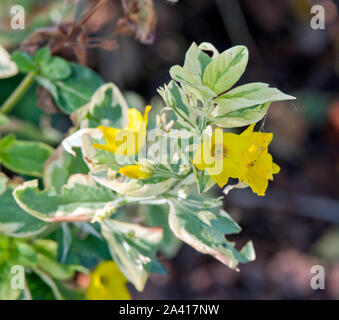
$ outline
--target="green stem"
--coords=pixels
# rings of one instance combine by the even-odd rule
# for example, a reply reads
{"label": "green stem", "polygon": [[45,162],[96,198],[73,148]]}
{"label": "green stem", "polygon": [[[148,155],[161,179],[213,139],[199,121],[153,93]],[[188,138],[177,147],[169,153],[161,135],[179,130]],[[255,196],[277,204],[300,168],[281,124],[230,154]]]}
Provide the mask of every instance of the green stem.
{"label": "green stem", "polygon": [[181,178],[182,176],[173,172],[167,171],[157,168],[156,167],[155,172],[168,177],[177,178]]}
{"label": "green stem", "polygon": [[11,111],[24,95],[26,93],[33,83],[35,74],[34,72],[29,72],[14,91],[3,104],[0,109],[1,114],[7,114]]}
{"label": "green stem", "polygon": [[205,129],[207,125],[207,121],[206,117],[203,117],[200,123],[199,129],[200,131],[201,136],[202,134]]}

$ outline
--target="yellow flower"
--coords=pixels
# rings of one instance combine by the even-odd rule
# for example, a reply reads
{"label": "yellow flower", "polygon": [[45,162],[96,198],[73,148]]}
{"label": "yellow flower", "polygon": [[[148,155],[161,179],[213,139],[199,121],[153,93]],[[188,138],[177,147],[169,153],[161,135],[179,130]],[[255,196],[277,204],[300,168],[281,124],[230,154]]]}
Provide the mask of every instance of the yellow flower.
{"label": "yellow flower", "polygon": [[231,133],[225,133],[223,134],[221,129],[217,128],[213,133],[210,139],[206,140],[200,145],[195,154],[193,161],[194,165],[200,170],[206,170],[214,181],[221,187],[227,184],[229,177],[236,178],[244,175],[247,169],[245,165],[241,162],[243,153],[250,147],[250,142],[239,135]]}
{"label": "yellow flower", "polygon": [[251,187],[252,191],[261,196],[265,195],[268,184],[268,180],[273,180],[273,174],[279,173],[280,167],[273,162],[272,156],[268,152],[268,146],[273,137],[273,133],[267,133],[253,132],[255,123],[247,128],[244,132],[239,135],[228,133],[222,134],[222,130],[217,128],[209,140],[203,142],[199,147],[194,157],[193,164],[200,170],[206,170],[214,181],[221,187],[227,184],[229,177],[238,178],[240,182],[245,182]]}
{"label": "yellow flower", "polygon": [[130,300],[131,296],[126,287],[127,280],[122,273],[115,262],[111,261],[104,261],[97,266],[95,270],[91,273],[89,286],[88,286],[86,294],[86,300]]}
{"label": "yellow flower", "polygon": [[130,165],[123,167],[119,169],[119,173],[120,173],[128,177],[135,179],[148,179],[152,177],[153,173],[151,169],[147,167],[142,165],[137,164],[135,165]]}
{"label": "yellow flower", "polygon": [[148,114],[151,109],[151,106],[146,106],[144,116],[137,110],[133,108],[128,110],[128,117],[129,121],[127,127],[123,129],[119,129],[102,126],[98,127],[103,133],[106,143],[105,145],[99,144],[94,144],[93,147],[104,150],[109,151],[118,155],[132,155],[137,154],[139,150],[143,147],[146,139],[146,129],[148,121]]}

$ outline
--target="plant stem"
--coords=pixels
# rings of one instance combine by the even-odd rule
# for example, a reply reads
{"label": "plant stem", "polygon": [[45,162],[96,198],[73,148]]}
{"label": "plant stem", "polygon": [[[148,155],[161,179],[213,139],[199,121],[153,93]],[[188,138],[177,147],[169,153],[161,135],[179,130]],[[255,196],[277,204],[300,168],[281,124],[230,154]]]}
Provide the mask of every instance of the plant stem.
{"label": "plant stem", "polygon": [[15,106],[20,100],[23,96],[28,90],[30,88],[34,81],[34,77],[35,73],[33,72],[29,72],[14,91],[3,104],[0,109],[1,114],[8,114]]}
{"label": "plant stem", "polygon": [[207,123],[207,118],[205,117],[203,117],[201,121],[199,126],[200,134],[202,135],[204,130],[205,130]]}
{"label": "plant stem", "polygon": [[169,171],[162,170],[162,169],[157,168],[156,167],[155,172],[168,177],[177,178],[182,178],[182,176],[173,172]]}

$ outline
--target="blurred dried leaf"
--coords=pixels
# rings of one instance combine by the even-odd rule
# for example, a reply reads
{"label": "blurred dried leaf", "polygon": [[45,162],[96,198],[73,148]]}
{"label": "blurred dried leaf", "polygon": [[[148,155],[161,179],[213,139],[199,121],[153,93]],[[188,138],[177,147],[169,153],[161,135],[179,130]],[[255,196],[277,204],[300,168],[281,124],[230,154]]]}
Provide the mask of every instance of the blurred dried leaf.
{"label": "blurred dried leaf", "polygon": [[40,48],[44,46],[48,46],[51,48],[57,43],[63,40],[67,34],[68,24],[63,24],[57,27],[51,27],[38,29],[31,34],[20,46],[20,50],[32,55]]}
{"label": "blurred dried leaf", "polygon": [[127,19],[123,17],[124,18],[119,18],[116,24],[116,31],[118,34],[130,37],[133,36],[135,28],[134,27],[134,26],[129,23]]}
{"label": "blurred dried leaf", "polygon": [[115,39],[97,38],[93,38],[89,37],[88,32],[85,26],[87,23],[97,12],[101,8],[107,3],[107,0],[99,1],[85,13],[84,17],[79,21],[75,21],[71,23],[64,23],[55,27],[38,29],[27,38],[21,45],[20,50],[26,52],[31,55],[41,47],[46,46],[51,49],[52,54],[56,54],[68,60],[76,61],[83,65],[87,65],[87,54],[86,49],[99,47],[105,50],[112,50],[118,48]]}
{"label": "blurred dried leaf", "polygon": [[156,19],[156,15],[154,7],[153,0],[122,0],[122,6],[126,17],[119,19],[116,27],[116,31],[124,35],[134,34],[139,41],[144,44],[153,44],[155,37]]}

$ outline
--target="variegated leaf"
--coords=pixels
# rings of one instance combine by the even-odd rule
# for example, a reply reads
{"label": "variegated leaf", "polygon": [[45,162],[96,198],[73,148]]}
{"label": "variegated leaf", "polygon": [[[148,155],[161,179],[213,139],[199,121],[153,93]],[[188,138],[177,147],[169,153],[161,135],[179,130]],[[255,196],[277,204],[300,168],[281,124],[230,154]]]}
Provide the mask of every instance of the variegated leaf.
{"label": "variegated leaf", "polygon": [[21,208],[18,205],[14,199],[12,193],[12,188],[6,186],[7,178],[1,174],[0,177],[1,186],[0,199],[0,233],[13,237],[34,237],[53,229],[55,225],[40,220],[36,218],[29,214]]}
{"label": "variegated leaf", "polygon": [[38,180],[27,181],[16,187],[13,194],[19,206],[32,215],[39,219],[50,222],[58,222],[63,221],[67,222],[76,221],[91,221],[96,215],[109,216],[114,213],[117,207],[123,199],[117,197],[115,193],[111,190],[103,187],[99,185],[87,175],[75,174],[70,177],[67,184],[63,186],[60,193],[57,193],[54,188],[50,188],[43,191],[38,190]]}
{"label": "variegated leaf", "polygon": [[134,224],[132,224],[110,219],[106,219],[101,223],[102,233],[108,243],[111,254],[114,260],[129,281],[133,283],[137,290],[142,291],[147,280],[148,276],[152,269],[152,265],[155,261],[156,252],[161,242],[163,235],[162,228],[147,228]]}
{"label": "variegated leaf", "polygon": [[211,255],[232,269],[236,269],[239,263],[246,263],[255,259],[255,253],[253,247],[252,242],[248,242],[239,253],[235,248],[233,243],[226,240],[225,235],[239,233],[241,229],[237,223],[224,211],[219,209],[218,205],[208,204],[201,201],[185,200],[185,202],[172,198],[169,202],[170,206],[169,223],[171,229],[177,237],[202,253]]}
{"label": "variegated leaf", "polygon": [[215,101],[217,104],[212,113],[213,116],[220,116],[225,115],[227,118],[227,114],[236,110],[240,110],[244,108],[252,107],[256,105],[264,104],[268,102],[291,100],[295,100],[295,97],[285,94],[278,89],[269,87],[269,85],[265,83],[250,83],[237,87],[218,97]]}
{"label": "variegated leaf", "polygon": [[6,49],[1,45],[0,46],[0,79],[12,77],[18,73],[18,69],[16,64],[12,61],[10,56]]}
{"label": "variegated leaf", "polygon": [[88,167],[84,162],[82,158],[80,150],[78,149],[75,157],[70,154],[60,145],[55,151],[51,157],[46,161],[43,170],[43,178],[44,188],[47,189],[53,187],[59,193],[71,175],[79,173],[86,174],[88,173]]}
{"label": "variegated leaf", "polygon": [[128,107],[127,103],[119,89],[114,83],[107,83],[98,88],[91,98],[90,102],[79,109],[72,115],[73,121],[80,125],[80,128],[95,128],[100,125],[113,127],[116,128],[122,128],[126,127],[128,121],[127,116]]}
{"label": "variegated leaf", "polygon": [[212,60],[206,68],[203,77],[203,84],[207,86],[214,92],[217,94],[219,94],[229,89],[239,80],[241,76],[244,72],[246,68],[248,60],[248,49],[244,46],[235,46],[225,51]]}

